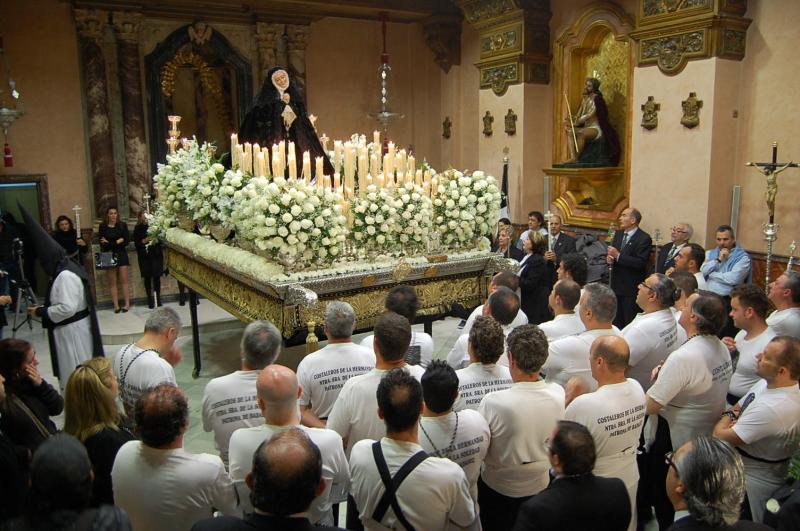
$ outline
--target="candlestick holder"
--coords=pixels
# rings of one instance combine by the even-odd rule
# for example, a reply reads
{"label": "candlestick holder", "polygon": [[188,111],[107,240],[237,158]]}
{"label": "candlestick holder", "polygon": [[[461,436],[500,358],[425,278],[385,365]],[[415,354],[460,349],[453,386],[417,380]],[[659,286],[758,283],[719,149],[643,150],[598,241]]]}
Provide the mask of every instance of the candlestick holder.
{"label": "candlestick holder", "polygon": [[167,117],[171,125],[170,129],[168,131],[169,137],[166,141],[169,149],[170,154],[175,154],[177,146],[179,142],[178,138],[180,135],[180,130],[178,130],[177,125],[181,120],[181,117],[177,115],[170,115]]}
{"label": "candlestick holder", "polygon": [[767,250],[765,272],[765,290],[769,286],[770,280],[770,273],[773,249],[773,244],[777,239],[777,233],[780,225],[773,223],[766,223],[762,225],[762,230],[764,237],[764,239],[767,243]]}

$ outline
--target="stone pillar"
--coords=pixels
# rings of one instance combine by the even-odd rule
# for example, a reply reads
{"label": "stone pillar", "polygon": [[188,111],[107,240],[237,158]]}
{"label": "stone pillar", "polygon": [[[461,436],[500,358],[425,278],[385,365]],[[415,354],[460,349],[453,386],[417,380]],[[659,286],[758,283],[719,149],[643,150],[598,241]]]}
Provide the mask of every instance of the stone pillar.
{"label": "stone pillar", "polygon": [[117,204],[117,192],[113,148],[110,123],[108,89],[105,60],[100,44],[108,18],[107,11],[75,9],[74,13],[79,39],[79,44],[85,79],[88,133],[93,185],[95,214],[102,217],[109,207]]}
{"label": "stone pillar", "polygon": [[113,12],[113,23],[118,39],[118,55],[122,105],[126,169],[130,213],[131,217],[137,217],[145,207],[143,196],[151,193],[148,159],[148,152],[145,131],[138,36],[143,17],[140,13],[124,12]]}
{"label": "stone pillar", "polygon": [[286,25],[287,38],[287,54],[288,64],[286,65],[292,82],[303,97],[307,101],[305,89],[306,85],[306,59],[305,55],[308,37],[310,34],[310,26],[306,25]]}
{"label": "stone pillar", "polygon": [[278,40],[283,34],[284,24],[278,24],[259,22],[256,25],[256,37],[258,53],[259,69],[257,77],[259,84],[263,83],[267,71],[278,64],[277,59],[277,48]]}

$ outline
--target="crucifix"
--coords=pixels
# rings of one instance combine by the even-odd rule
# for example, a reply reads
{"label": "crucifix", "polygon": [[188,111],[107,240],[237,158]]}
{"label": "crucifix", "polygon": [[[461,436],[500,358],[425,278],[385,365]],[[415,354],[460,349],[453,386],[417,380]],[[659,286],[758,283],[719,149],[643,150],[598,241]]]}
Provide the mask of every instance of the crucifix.
{"label": "crucifix", "polygon": [[767,242],[767,248],[765,280],[765,286],[768,286],[770,282],[770,272],[773,242],[777,239],[778,226],[775,222],[775,202],[778,189],[777,176],[787,168],[791,168],[798,167],[798,164],[791,161],[787,163],[777,162],[777,142],[773,142],[772,147],[772,158],[771,162],[749,162],[745,165],[754,167],[767,177],[767,186],[765,197],[769,213],[769,222],[762,225],[764,238]]}

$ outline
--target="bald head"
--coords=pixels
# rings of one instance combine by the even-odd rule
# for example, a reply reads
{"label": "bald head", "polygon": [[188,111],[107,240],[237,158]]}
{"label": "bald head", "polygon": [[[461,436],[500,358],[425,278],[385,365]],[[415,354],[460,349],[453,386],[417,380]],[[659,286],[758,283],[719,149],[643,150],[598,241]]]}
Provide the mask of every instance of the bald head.
{"label": "bald head", "polygon": [[273,364],[262,369],[258,376],[257,388],[258,403],[268,424],[283,425],[295,418],[296,402],[299,395],[299,387],[296,375],[292,370],[285,366]]}
{"label": "bald head", "polygon": [[598,337],[592,344],[590,352],[593,360],[599,358],[603,359],[610,373],[624,373],[628,366],[630,355],[630,350],[628,345],[624,338],[617,336],[610,335]]}

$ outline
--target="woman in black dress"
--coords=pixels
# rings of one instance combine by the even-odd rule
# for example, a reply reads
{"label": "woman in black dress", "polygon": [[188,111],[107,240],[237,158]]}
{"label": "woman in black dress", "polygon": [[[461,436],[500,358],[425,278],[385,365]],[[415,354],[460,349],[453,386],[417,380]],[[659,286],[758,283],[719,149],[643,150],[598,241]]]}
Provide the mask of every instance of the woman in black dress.
{"label": "woman in black dress", "polygon": [[[163,274],[164,269],[163,262],[163,252],[161,244],[157,243],[147,246],[150,241],[147,234],[149,226],[146,213],[143,210],[140,214],[138,222],[134,229],[133,238],[137,253],[138,263],[145,287],[148,301],[148,307],[152,309],[155,305],[162,306],[160,287],[160,278]],[[155,292],[156,299],[154,302],[153,291]]]}
{"label": "woman in black dress", "polygon": [[92,498],[92,506],[114,503],[111,479],[111,472],[116,455],[120,447],[134,438],[125,426],[115,400],[119,389],[108,358],[98,357],[90,360],[78,366],[69,378],[65,391],[65,416],[64,431],[76,437],[86,448],[95,473]]}
{"label": "woman in black dress", "polygon": [[61,413],[64,402],[57,390],[43,379],[38,370],[39,361],[32,345],[26,341],[9,338],[0,340],[0,374],[5,380],[6,399],[0,405],[0,430],[17,445],[28,448],[32,454],[39,445],[58,430],[50,417]]}
{"label": "woman in black dress", "polygon": [[[117,207],[110,207],[107,212],[105,221],[99,225],[99,234],[100,248],[102,252],[113,252],[117,260],[117,266],[106,269],[106,276],[109,283],[115,313],[126,312],[130,309],[130,295],[128,283],[129,260],[126,247],[130,239],[129,232],[126,224],[120,220]],[[120,309],[117,287],[117,278],[122,289],[125,305]]]}
{"label": "woman in black dress", "polygon": [[83,265],[83,258],[88,250],[88,246],[84,240],[78,237],[76,230],[71,219],[64,215],[60,215],[55,222],[56,228],[52,234],[53,238],[65,249],[67,256],[79,264]]}
{"label": "woman in black dress", "polygon": [[521,268],[519,272],[521,296],[521,308],[527,316],[529,323],[538,324],[548,321],[552,318],[548,304],[548,297],[555,280],[555,273],[552,263],[545,260],[543,255],[547,250],[547,239],[537,231],[530,231],[524,242],[524,246],[526,254],[521,261]]}

